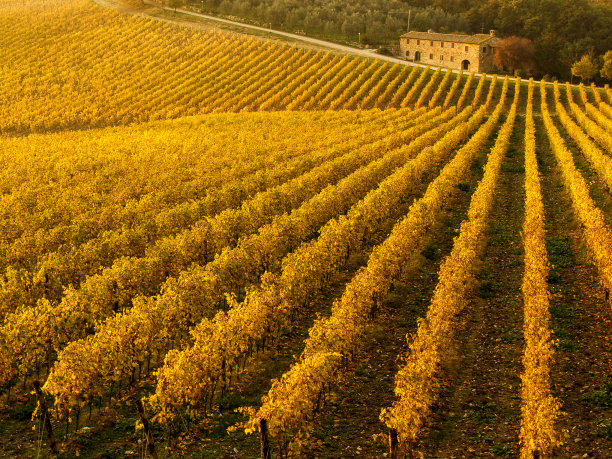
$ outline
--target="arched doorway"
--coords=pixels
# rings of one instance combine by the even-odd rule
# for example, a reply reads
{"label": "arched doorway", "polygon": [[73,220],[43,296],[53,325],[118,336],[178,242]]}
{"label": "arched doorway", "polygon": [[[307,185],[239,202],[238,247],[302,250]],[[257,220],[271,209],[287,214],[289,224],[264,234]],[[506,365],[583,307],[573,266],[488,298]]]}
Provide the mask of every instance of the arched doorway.
{"label": "arched doorway", "polygon": [[463,70],[469,70],[470,62],[467,60],[463,60],[461,65]]}
{"label": "arched doorway", "polygon": [[415,62],[419,62],[421,58],[421,54],[420,51],[416,51],[414,56],[414,60]]}

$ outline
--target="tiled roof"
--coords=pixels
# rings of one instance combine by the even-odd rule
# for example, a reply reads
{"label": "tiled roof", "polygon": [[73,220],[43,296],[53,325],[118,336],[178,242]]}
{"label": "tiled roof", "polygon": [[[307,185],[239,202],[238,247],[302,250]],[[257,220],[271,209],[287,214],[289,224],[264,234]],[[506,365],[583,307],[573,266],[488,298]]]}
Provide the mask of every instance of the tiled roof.
{"label": "tiled roof", "polygon": [[500,40],[496,37],[488,34],[477,34],[473,35],[459,34],[450,34],[427,32],[422,32],[413,31],[405,33],[400,37],[404,38],[410,38],[428,40],[474,44],[478,44],[493,38],[496,42]]}

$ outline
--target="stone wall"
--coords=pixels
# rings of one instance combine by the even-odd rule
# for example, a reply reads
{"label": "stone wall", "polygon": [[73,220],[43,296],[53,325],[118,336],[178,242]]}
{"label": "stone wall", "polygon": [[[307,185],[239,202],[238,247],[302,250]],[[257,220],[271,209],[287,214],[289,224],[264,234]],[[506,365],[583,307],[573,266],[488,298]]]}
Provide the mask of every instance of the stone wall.
{"label": "stone wall", "polygon": [[[494,49],[489,45],[488,41],[478,44],[474,44],[433,40],[429,40],[401,37],[400,43],[401,56],[406,58],[411,61],[415,61],[416,52],[420,52],[420,58],[418,62],[428,65],[432,65],[455,69],[463,69],[468,71],[483,72],[490,72],[495,70],[493,63],[493,57]],[[469,65],[466,70],[462,65],[465,60],[469,61]]]}

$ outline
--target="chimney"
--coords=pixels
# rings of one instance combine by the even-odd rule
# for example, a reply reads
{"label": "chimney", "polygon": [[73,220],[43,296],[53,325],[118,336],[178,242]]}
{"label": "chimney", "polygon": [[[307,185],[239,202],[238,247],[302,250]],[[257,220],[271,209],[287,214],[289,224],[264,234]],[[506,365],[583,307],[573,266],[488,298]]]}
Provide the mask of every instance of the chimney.
{"label": "chimney", "polygon": [[495,30],[491,29],[490,32],[490,36],[493,37],[495,36]]}
{"label": "chimney", "polygon": [[428,28],[427,33],[434,33],[433,29],[429,29]]}

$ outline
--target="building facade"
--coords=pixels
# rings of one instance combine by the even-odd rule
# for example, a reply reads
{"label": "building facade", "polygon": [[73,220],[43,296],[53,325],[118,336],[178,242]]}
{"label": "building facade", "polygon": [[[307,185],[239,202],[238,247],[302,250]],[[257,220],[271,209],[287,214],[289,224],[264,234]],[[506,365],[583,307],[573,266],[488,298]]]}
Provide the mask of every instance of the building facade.
{"label": "building facade", "polygon": [[468,71],[483,72],[492,72],[496,70],[493,61],[495,45],[500,41],[492,29],[489,34],[479,34],[471,35],[435,33],[431,31],[425,32],[408,32],[400,37],[401,56],[412,62]]}

